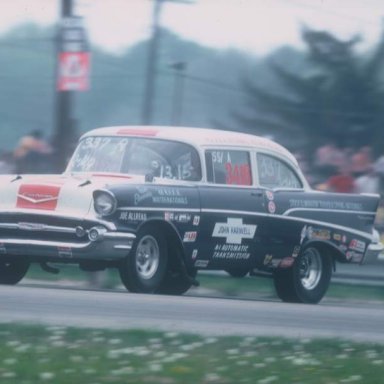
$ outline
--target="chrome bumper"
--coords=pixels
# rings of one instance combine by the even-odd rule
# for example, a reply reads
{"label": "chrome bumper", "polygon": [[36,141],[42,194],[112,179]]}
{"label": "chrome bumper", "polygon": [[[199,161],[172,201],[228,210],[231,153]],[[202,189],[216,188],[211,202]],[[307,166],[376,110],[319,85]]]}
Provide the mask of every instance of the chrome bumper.
{"label": "chrome bumper", "polygon": [[[84,231],[82,241],[60,241],[25,238],[0,238],[0,256],[5,255],[9,256],[14,255],[19,255],[34,258],[42,257],[55,260],[62,259],[104,260],[116,260],[124,258],[130,251],[136,237],[135,234],[108,230],[107,228],[94,227],[99,229],[94,239],[90,235],[90,231]],[[21,231],[46,232],[68,234],[73,234],[75,239],[79,228],[75,228],[52,226],[45,225],[37,229],[37,226],[29,227],[22,223],[14,225],[6,224],[0,224],[0,228],[16,229]]]}

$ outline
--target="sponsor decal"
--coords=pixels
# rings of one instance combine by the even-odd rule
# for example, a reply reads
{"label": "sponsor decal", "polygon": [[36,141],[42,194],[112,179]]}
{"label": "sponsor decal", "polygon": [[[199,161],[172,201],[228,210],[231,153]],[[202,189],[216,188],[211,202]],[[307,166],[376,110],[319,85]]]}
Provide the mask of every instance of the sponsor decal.
{"label": "sponsor decal", "polygon": [[353,251],[348,251],[346,254],[346,256],[347,260],[353,262],[357,263],[361,262],[363,258],[363,255],[364,254]]}
{"label": "sponsor decal", "polygon": [[295,260],[293,257],[286,257],[282,259],[279,265],[279,267],[284,268],[288,268],[292,266]]}
{"label": "sponsor decal", "polygon": [[292,253],[292,257],[295,258],[299,255],[301,248],[300,246],[295,246]]}
{"label": "sponsor decal", "polygon": [[191,214],[187,213],[181,213],[165,212],[164,217],[166,221],[173,221],[181,223],[188,223],[190,222],[192,218]]}
{"label": "sponsor decal", "polygon": [[311,239],[330,240],[331,236],[330,231],[328,230],[317,228],[308,227],[310,228],[310,232],[308,237]]}
{"label": "sponsor decal", "polygon": [[345,252],[347,251],[348,247],[346,245],[342,244],[343,245],[339,245],[339,247],[340,251]]}
{"label": "sponsor decal", "polygon": [[156,196],[152,196],[152,199],[153,203],[158,204],[166,204],[187,205],[188,201],[187,197],[183,196],[179,189],[177,188],[160,188],[156,190],[157,195]]}
{"label": "sponsor decal", "polygon": [[198,254],[198,250],[196,249],[195,248],[192,252],[192,260],[195,260],[196,259]]}
{"label": "sponsor decal", "polygon": [[269,213],[274,214],[276,210],[276,206],[274,202],[275,201],[269,201],[268,204],[268,209]]}
{"label": "sponsor decal", "polygon": [[169,188],[163,187],[155,190],[151,190],[146,187],[138,187],[137,191],[134,195],[134,205],[139,205],[142,201],[147,200],[151,200],[155,204],[178,205],[187,205],[188,201],[187,197],[182,195],[182,194],[178,188]]}
{"label": "sponsor decal", "polygon": [[271,262],[270,266],[274,268],[277,268],[280,264],[282,260],[280,259],[273,259]]}
{"label": "sponsor decal", "polygon": [[16,207],[19,208],[35,209],[48,210],[55,210],[57,206],[58,198],[60,190],[60,186],[47,185],[33,184],[24,184],[20,186],[17,197]]}
{"label": "sponsor decal", "polygon": [[331,233],[329,230],[320,228],[314,228],[311,226],[307,226],[305,225],[302,230],[301,233],[300,245],[302,244],[305,238],[308,238],[309,240],[313,239],[326,240],[330,240],[331,238]]}
{"label": "sponsor decal", "polygon": [[145,187],[140,187],[138,188],[137,189],[137,193],[134,194],[134,205],[137,205],[141,203],[143,201],[152,198],[152,191]]}
{"label": "sponsor decal", "polygon": [[4,243],[0,243],[0,254],[6,254],[6,248]]}
{"label": "sponsor decal", "polygon": [[200,217],[201,216],[197,215],[195,216],[194,216],[193,220],[193,224],[194,226],[198,226],[200,222]]}
{"label": "sponsor decal", "polygon": [[147,214],[142,212],[136,212],[122,211],[120,215],[119,220],[124,221],[133,222],[146,221],[147,219]]}
{"label": "sponsor decal", "polygon": [[269,201],[275,200],[274,199],[274,195],[272,191],[267,190],[266,192],[266,196]]}
{"label": "sponsor decal", "polygon": [[183,242],[195,242],[195,241],[197,237],[197,232],[195,231],[191,231],[189,232],[185,232],[183,239]]}
{"label": "sponsor decal", "polygon": [[226,243],[235,244],[242,244],[242,239],[252,239],[255,234],[257,226],[244,224],[242,219],[232,218],[228,218],[226,223],[216,223],[212,235],[213,237],[217,237],[226,238]]}
{"label": "sponsor decal", "polygon": [[318,209],[328,209],[343,210],[360,211],[364,209],[361,203],[353,202],[336,201],[318,200],[289,199],[290,208]]}
{"label": "sponsor decal", "polygon": [[244,260],[250,259],[249,245],[233,244],[216,244],[214,249],[213,258],[218,259]]}
{"label": "sponsor decal", "polygon": [[345,243],[347,242],[347,238],[346,235],[343,235],[342,238],[342,242]]}
{"label": "sponsor decal", "polygon": [[352,239],[349,245],[349,249],[359,252],[363,253],[365,252],[366,244],[365,242],[356,239]]}
{"label": "sponsor decal", "polygon": [[59,257],[73,257],[72,250],[70,247],[58,247],[58,253]]}
{"label": "sponsor decal", "polygon": [[266,254],[263,262],[264,266],[270,265],[273,259],[273,255],[271,254],[267,254],[267,256]]}
{"label": "sponsor decal", "polygon": [[206,268],[208,265],[209,261],[207,260],[196,260],[195,264],[194,265],[195,267]]}
{"label": "sponsor decal", "polygon": [[333,235],[333,239],[336,241],[341,241],[342,239],[342,238],[341,234],[334,233]]}

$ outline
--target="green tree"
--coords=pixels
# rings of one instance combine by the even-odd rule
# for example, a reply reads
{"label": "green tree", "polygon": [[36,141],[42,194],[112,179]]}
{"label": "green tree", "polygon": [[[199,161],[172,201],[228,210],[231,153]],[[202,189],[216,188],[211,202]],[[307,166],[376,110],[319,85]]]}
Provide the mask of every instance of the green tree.
{"label": "green tree", "polygon": [[383,72],[381,67],[384,63],[384,35],[380,42],[370,55],[358,55],[355,48],[361,37],[357,36],[348,41],[341,41],[327,32],[313,30],[305,28],[301,34],[307,46],[306,69],[287,69],[284,60],[278,62],[272,58],[267,59],[269,66],[280,83],[280,88],[277,92],[275,87],[261,86],[251,79],[242,80],[242,85],[246,93],[248,102],[248,110],[234,112],[235,118],[245,131],[252,131],[258,134],[269,134],[290,147],[305,147],[310,155],[316,146],[331,141],[343,148],[349,146],[356,148],[365,145],[371,145],[377,153],[383,152],[384,144],[384,136],[382,132],[384,125],[384,99]]}

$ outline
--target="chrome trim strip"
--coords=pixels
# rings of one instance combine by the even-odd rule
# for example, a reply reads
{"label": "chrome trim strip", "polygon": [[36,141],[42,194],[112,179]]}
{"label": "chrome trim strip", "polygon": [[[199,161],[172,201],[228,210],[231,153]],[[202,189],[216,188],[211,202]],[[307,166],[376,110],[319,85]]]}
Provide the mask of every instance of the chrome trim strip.
{"label": "chrome trim strip", "polygon": [[126,207],[120,207],[116,210],[119,211],[152,211],[173,212],[193,212],[200,213],[201,211],[200,209],[196,208],[187,208],[189,207],[183,208],[162,207],[134,207],[128,206]]}
{"label": "chrome trim strip", "polygon": [[136,237],[137,236],[131,233],[112,232],[107,232],[103,234],[104,239],[105,238],[116,239],[120,239],[125,240],[123,239],[130,240],[134,240]]}
{"label": "chrome trim strip", "polygon": [[23,215],[21,214],[40,216],[54,217],[60,219],[67,219],[77,221],[79,222],[84,221],[89,221],[94,222],[98,224],[103,225],[110,230],[116,230],[116,226],[112,223],[98,218],[96,216],[92,215],[88,212],[81,216],[76,216],[69,214],[59,213],[56,211],[41,210],[31,209],[11,209],[1,210],[0,208],[0,215],[2,214]]}
{"label": "chrome trim strip", "polygon": [[333,209],[335,210],[330,209],[314,208],[293,208],[289,209],[283,213],[283,216],[289,216],[290,213],[295,212],[310,212],[314,211],[317,212],[338,213],[362,214],[375,216],[376,214],[375,212],[367,211],[363,211],[345,210]]}
{"label": "chrome trim strip", "polygon": [[[21,222],[17,223],[0,223],[0,229],[12,229],[25,231],[42,232],[49,232],[66,233],[75,234],[76,232],[75,228],[57,226],[53,226],[44,224],[31,223],[27,222]],[[28,228],[28,224],[32,224],[31,228]],[[36,224],[36,228],[33,228],[33,224]]]}
{"label": "chrome trim strip", "polygon": [[68,247],[75,249],[79,249],[80,250],[85,249],[90,246],[91,242],[83,243],[79,244],[79,243],[64,242],[48,241],[37,240],[25,239],[0,239],[0,243],[7,245],[7,244],[20,245],[44,246],[69,248]]}

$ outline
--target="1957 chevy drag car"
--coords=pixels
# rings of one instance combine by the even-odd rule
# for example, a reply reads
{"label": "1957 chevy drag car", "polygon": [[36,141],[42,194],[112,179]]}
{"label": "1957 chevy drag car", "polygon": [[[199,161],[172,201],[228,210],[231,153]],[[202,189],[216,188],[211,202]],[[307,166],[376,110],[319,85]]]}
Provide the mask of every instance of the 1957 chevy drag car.
{"label": "1957 chevy drag car", "polygon": [[251,135],[216,130],[175,127],[123,127],[98,128],[83,135],[65,173],[61,175],[9,175],[1,177],[0,226],[0,284],[16,284],[24,277],[31,263],[39,263],[46,271],[56,271],[56,263],[74,263],[84,270],[94,271],[111,267],[118,268],[123,284],[131,292],[181,294],[197,283],[196,274],[199,269],[224,270],[235,276],[260,273],[273,277],[278,297],[287,302],[318,303],[326,292],[336,263],[362,263],[378,254],[381,246],[374,240],[373,225],[380,196],[325,193],[311,190],[302,174],[294,157],[284,148],[272,141]]}

